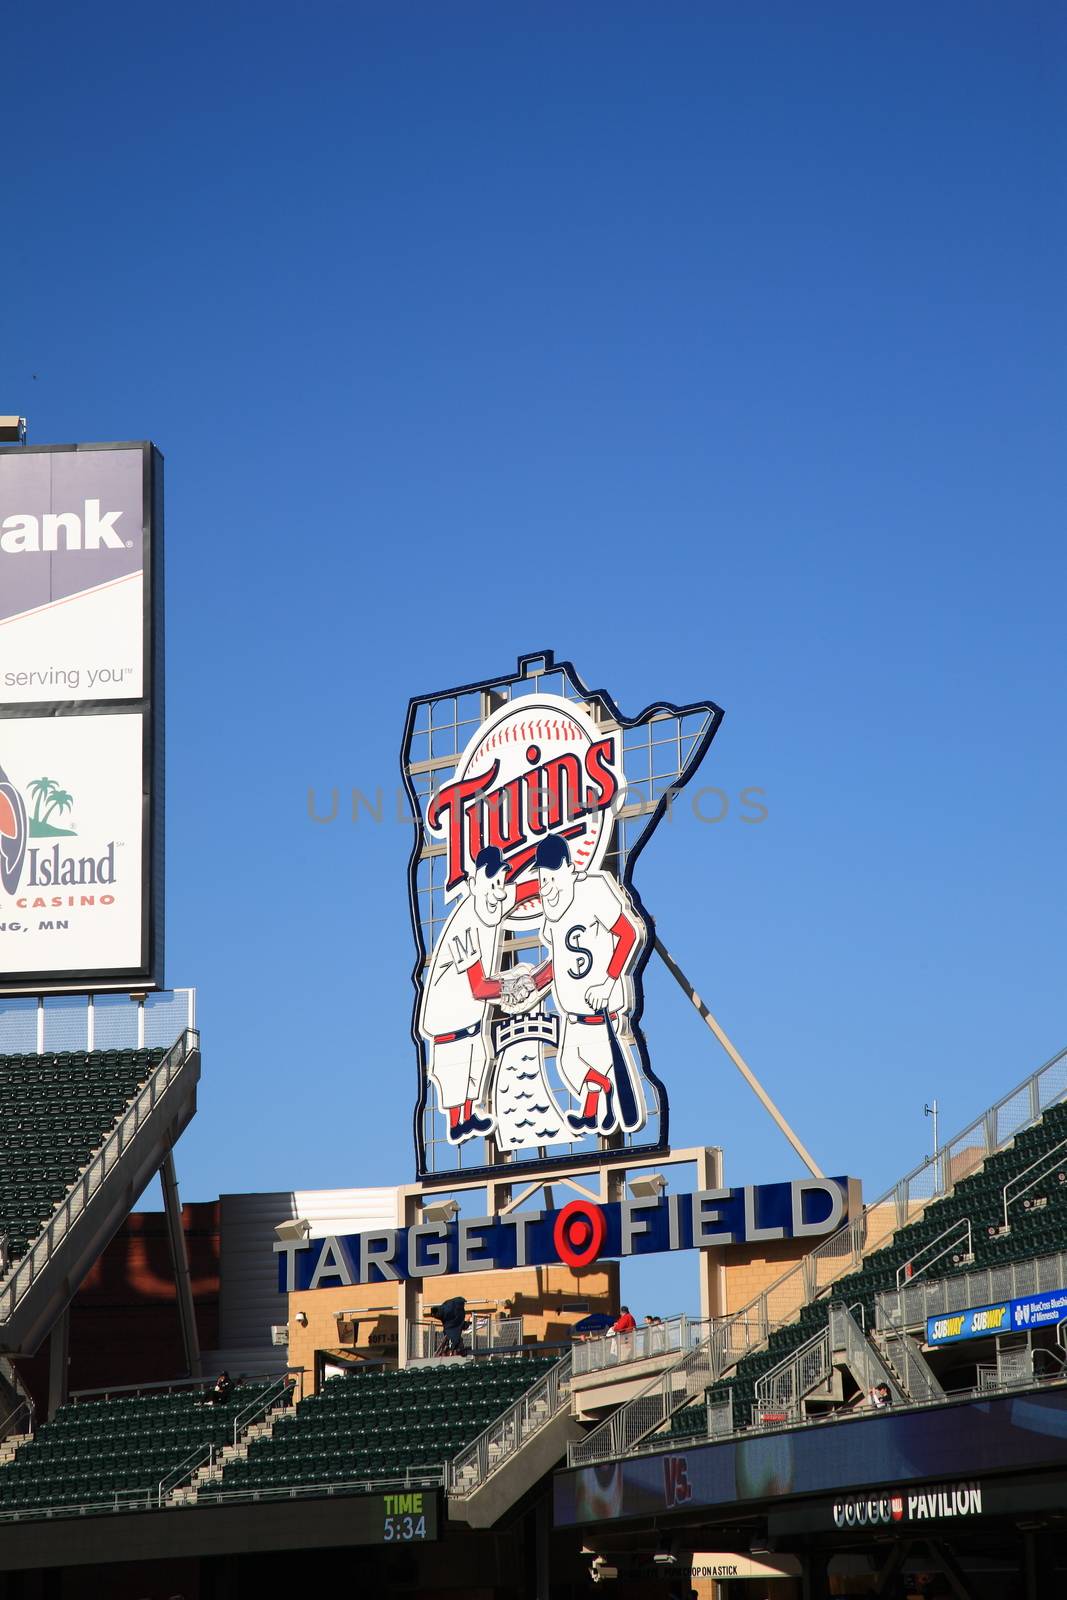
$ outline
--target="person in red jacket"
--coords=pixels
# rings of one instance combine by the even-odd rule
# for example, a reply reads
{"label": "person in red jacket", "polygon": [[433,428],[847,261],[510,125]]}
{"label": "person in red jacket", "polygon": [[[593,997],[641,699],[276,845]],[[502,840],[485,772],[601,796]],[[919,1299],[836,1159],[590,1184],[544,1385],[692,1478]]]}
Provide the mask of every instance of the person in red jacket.
{"label": "person in red jacket", "polygon": [[634,1331],[636,1327],[636,1323],[627,1306],[623,1305],[621,1309],[621,1314],[612,1326],[612,1331],[616,1333],[628,1333]]}

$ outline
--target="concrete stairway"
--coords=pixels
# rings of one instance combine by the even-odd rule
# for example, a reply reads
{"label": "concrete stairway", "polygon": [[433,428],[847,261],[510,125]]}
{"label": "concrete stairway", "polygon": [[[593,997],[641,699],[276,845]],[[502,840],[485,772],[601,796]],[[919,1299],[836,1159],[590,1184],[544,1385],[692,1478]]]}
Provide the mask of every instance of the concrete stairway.
{"label": "concrete stairway", "polygon": [[226,1467],[231,1461],[246,1459],[250,1445],[258,1439],[273,1437],[274,1427],[295,1415],[295,1406],[287,1401],[274,1407],[259,1420],[250,1425],[236,1443],[225,1446],[193,1474],[188,1483],[178,1486],[167,1495],[167,1503],[176,1506],[196,1504],[201,1492],[218,1488]]}
{"label": "concrete stairway", "polygon": [[20,1446],[31,1441],[32,1433],[17,1434],[9,1435],[0,1443],[0,1469],[12,1460]]}

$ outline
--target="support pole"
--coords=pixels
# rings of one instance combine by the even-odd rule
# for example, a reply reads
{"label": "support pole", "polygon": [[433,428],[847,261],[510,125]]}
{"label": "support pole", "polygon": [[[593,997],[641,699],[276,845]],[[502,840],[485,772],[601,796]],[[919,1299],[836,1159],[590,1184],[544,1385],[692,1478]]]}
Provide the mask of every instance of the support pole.
{"label": "support pole", "polygon": [[814,1177],[821,1179],[825,1176],[790,1125],[715,1019],[678,964],[657,937],[654,941],[654,948],[693,1006],[714,1035],[796,1153]]}
{"label": "support pole", "polygon": [[69,1332],[70,1310],[68,1305],[54,1324],[49,1339],[49,1369],[47,1415],[50,1422],[60,1407],[66,1403],[68,1395],[69,1351]]}
{"label": "support pole", "polygon": [[203,1376],[199,1340],[174,1159],[172,1150],[168,1150],[159,1170],[164,1201],[165,1216],[176,1288],[176,1299],[185,1358],[190,1377],[197,1378]]}
{"label": "support pole", "polygon": [[[698,1253],[700,1316],[704,1322],[727,1315],[727,1306],[724,1246],[702,1248]],[[702,1191],[723,1188],[723,1159],[721,1147],[710,1147],[700,1150],[697,1161],[697,1188]]]}

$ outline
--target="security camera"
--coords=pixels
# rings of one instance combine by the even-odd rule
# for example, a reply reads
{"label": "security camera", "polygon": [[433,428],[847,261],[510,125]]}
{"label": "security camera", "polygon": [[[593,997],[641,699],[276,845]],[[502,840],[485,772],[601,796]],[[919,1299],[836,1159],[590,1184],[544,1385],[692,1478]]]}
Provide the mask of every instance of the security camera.
{"label": "security camera", "polygon": [[593,1561],[590,1570],[590,1575],[594,1584],[606,1581],[618,1579],[618,1568],[608,1564],[604,1557],[598,1555]]}

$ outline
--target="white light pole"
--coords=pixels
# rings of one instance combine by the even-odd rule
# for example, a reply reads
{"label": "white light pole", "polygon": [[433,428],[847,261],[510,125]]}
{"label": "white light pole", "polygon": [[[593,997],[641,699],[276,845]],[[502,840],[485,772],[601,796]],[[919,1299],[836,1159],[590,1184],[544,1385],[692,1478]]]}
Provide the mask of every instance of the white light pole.
{"label": "white light pole", "polygon": [[933,1158],[936,1162],[939,1153],[938,1130],[938,1103],[936,1099],[931,1104],[924,1104],[924,1115],[932,1117],[933,1147]]}

